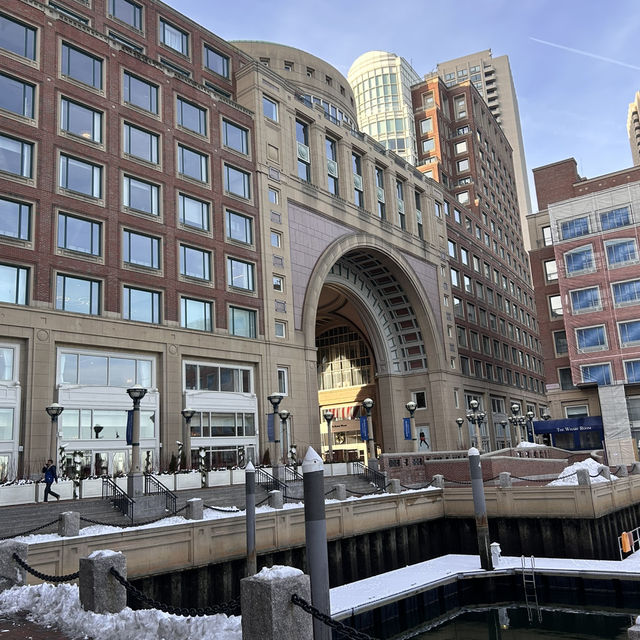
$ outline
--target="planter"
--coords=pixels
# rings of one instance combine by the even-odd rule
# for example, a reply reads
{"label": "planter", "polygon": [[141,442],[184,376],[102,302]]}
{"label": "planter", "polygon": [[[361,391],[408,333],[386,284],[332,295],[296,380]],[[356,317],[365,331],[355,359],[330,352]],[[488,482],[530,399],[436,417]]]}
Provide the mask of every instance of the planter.
{"label": "planter", "polygon": [[175,474],[175,490],[192,489],[201,488],[201,475],[198,471],[194,473],[180,474]]}
{"label": "planter", "polygon": [[230,482],[230,472],[226,470],[222,470],[218,471],[212,471],[208,472],[207,483],[207,487],[225,486],[229,486]]}
{"label": "planter", "polygon": [[167,474],[159,475],[153,474],[154,478],[170,491],[175,491],[175,474]]}
{"label": "planter", "polygon": [[[57,483],[54,482],[52,486],[52,491],[60,495],[60,500],[69,500],[73,499],[73,481],[68,480],[66,481],[60,481]],[[44,492],[46,486],[44,482],[39,482],[36,486],[38,487],[37,492],[37,502],[44,502]],[[49,500],[55,501],[55,498],[50,497]]]}
{"label": "planter", "polygon": [[325,465],[326,470],[328,467],[328,473],[325,475],[332,476],[338,476],[347,475],[348,472],[347,467],[348,463],[331,463]]}
{"label": "planter", "polygon": [[124,477],[119,477],[114,479],[116,483],[116,485],[126,493],[128,488],[128,480],[126,476]]}
{"label": "planter", "polygon": [[233,469],[230,471],[231,479],[231,484],[234,485],[241,484],[245,484],[245,469]]}
{"label": "planter", "polygon": [[35,502],[35,493],[36,483],[20,485],[12,485],[0,487],[0,506],[5,506],[18,504],[31,503]]}

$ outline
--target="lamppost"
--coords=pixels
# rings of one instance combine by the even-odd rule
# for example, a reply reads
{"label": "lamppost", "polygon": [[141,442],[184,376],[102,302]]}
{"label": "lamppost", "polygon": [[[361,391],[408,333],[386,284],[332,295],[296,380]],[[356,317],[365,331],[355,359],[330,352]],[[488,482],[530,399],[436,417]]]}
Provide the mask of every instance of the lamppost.
{"label": "lamppost", "polygon": [[64,410],[63,406],[56,402],[55,402],[45,408],[51,420],[50,448],[49,449],[50,453],[49,457],[53,460],[56,460],[56,456],[58,432],[58,418]]}
{"label": "lamppost", "polygon": [[419,443],[416,437],[415,420],[415,416],[414,416],[417,406],[416,402],[411,400],[406,403],[405,406],[410,415],[411,433],[412,447],[414,451],[418,450]]}
{"label": "lamppost", "polygon": [[464,418],[460,417],[456,418],[456,423],[458,427],[458,445],[459,449],[463,449],[463,441],[464,443],[462,432],[462,427],[464,423]]}
{"label": "lamppost", "polygon": [[127,480],[127,490],[129,497],[134,497],[143,495],[143,478],[140,465],[140,403],[146,394],[148,390],[140,385],[136,385],[126,390],[133,403],[133,413],[131,443],[131,462],[130,469]]}
{"label": "lamppost", "polygon": [[191,441],[190,422],[196,412],[190,408],[185,408],[180,412],[184,419],[182,434],[182,441],[185,452],[186,450],[185,459],[185,469],[191,469]]}
{"label": "lamppost", "polygon": [[373,436],[372,424],[371,419],[371,410],[374,404],[373,400],[370,398],[366,398],[362,404],[365,409],[366,413],[367,421],[368,441],[368,445],[369,465],[370,467],[372,461],[376,460],[376,453],[375,440]]}
{"label": "lamppost", "polygon": [[507,442],[507,435],[509,435],[508,440],[509,445],[511,446],[512,444],[510,434],[507,433],[507,427],[509,423],[505,418],[498,423],[502,426],[504,432],[505,440],[505,445]]}
{"label": "lamppost", "polygon": [[[281,424],[281,436],[284,441],[286,438],[287,446],[288,448],[289,440],[287,434],[287,421],[290,416],[290,412],[285,409],[281,409],[278,414],[280,418]],[[281,460],[278,461],[280,464]]]}
{"label": "lamppost", "polygon": [[334,418],[334,413],[327,408],[323,413],[324,420],[325,420],[327,425],[328,447],[328,462],[333,462],[333,436],[331,430],[331,424]]}
{"label": "lamppost", "polygon": [[275,460],[271,467],[275,470],[280,464],[281,455],[280,446],[281,444],[279,435],[276,431],[277,427],[277,420],[278,408],[283,398],[283,394],[279,393],[273,393],[266,398],[271,403],[273,410],[273,424],[275,448]]}
{"label": "lamppost", "polygon": [[535,416],[534,412],[530,410],[526,413],[527,423],[527,440],[533,443],[535,442],[535,436],[533,426],[533,419]]}
{"label": "lamppost", "polygon": [[522,436],[522,427],[524,426],[526,421],[526,417],[520,414],[521,407],[518,403],[513,403],[510,408],[511,408],[512,416],[509,417],[509,421],[514,427],[517,431],[517,437],[519,442],[525,440]]}
{"label": "lamppost", "polygon": [[482,445],[481,426],[486,417],[485,411],[479,411],[479,402],[473,398],[469,403],[470,410],[467,412],[466,417],[469,422],[474,425],[476,444],[476,446],[480,452],[482,449]]}

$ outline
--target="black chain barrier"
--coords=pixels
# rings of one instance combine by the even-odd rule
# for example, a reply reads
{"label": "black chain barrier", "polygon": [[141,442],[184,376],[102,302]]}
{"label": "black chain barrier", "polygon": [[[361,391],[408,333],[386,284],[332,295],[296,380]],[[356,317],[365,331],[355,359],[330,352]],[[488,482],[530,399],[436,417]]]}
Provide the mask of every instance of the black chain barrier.
{"label": "black chain barrier", "polygon": [[470,485],[473,483],[470,481],[460,481],[452,479],[447,479],[446,477],[442,477],[444,482],[449,482],[454,484],[463,485]]}
{"label": "black chain barrier", "polygon": [[335,620],[328,615],[322,612],[296,594],[292,594],[291,598],[291,602],[313,616],[315,619],[319,620],[334,630],[343,637],[354,640],[375,640],[374,638],[347,625],[339,621]]}
{"label": "black chain barrier", "polygon": [[208,505],[202,505],[205,507],[211,510],[212,510],[225,513],[238,513],[242,511],[244,510],[236,507],[232,507],[226,508],[216,507]]}
{"label": "black chain barrier", "polygon": [[[541,478],[527,478],[513,475],[512,474],[511,479],[521,480],[522,481],[533,482],[548,483],[556,479],[558,478],[556,478],[550,479],[552,478],[539,479]],[[571,477],[569,476],[563,476],[566,477]]]}
{"label": "black chain barrier", "polygon": [[377,494],[381,493],[381,490],[379,489],[369,492],[360,492],[352,490],[347,488],[346,491],[351,494],[359,496],[364,496]]}
{"label": "black chain barrier", "polygon": [[111,567],[110,572],[119,583],[133,596],[144,605],[149,608],[160,610],[166,613],[184,617],[197,617],[220,614],[235,615],[240,612],[240,598],[238,597],[228,602],[206,607],[192,608],[186,608],[167,605],[147,596],[119,573],[115,568]]}
{"label": "black chain barrier", "polygon": [[15,552],[12,557],[16,562],[19,565],[32,575],[46,582],[59,583],[73,581],[79,577],[79,571],[74,573],[58,576],[49,575],[41,572],[31,567]]}
{"label": "black chain barrier", "polygon": [[408,490],[418,490],[425,489],[429,487],[433,484],[433,481],[421,486],[413,487],[402,484],[400,486],[405,489]]}
{"label": "black chain barrier", "polygon": [[335,492],[336,488],[334,487],[324,493],[325,496],[327,496],[334,492]]}
{"label": "black chain barrier", "polygon": [[168,515],[163,515],[157,518],[143,521],[125,524],[121,524],[108,522],[103,522],[80,516],[80,520],[82,521],[101,526],[107,526],[119,528],[128,528],[147,525],[160,521],[173,516],[173,513]]}
{"label": "black chain barrier", "polygon": [[4,540],[11,539],[28,535],[44,529],[57,523],[59,519],[55,519],[47,523],[31,529],[23,532],[6,536],[1,536],[0,540]]}

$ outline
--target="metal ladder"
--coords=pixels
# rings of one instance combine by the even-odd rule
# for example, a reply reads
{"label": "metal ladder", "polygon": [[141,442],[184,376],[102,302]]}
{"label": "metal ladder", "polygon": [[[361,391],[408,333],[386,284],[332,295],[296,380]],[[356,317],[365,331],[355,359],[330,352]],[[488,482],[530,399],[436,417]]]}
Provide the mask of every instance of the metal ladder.
{"label": "metal ladder", "polygon": [[538,622],[542,622],[542,616],[538,601],[535,571],[535,560],[533,556],[530,557],[530,565],[528,568],[525,556],[521,555],[521,567],[526,606],[529,623],[533,622],[534,610],[537,616]]}

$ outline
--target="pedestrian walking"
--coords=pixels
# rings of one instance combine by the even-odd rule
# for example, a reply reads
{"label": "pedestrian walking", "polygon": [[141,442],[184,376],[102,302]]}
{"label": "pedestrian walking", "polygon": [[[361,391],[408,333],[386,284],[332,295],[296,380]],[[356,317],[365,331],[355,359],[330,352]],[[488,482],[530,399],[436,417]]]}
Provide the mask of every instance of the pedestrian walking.
{"label": "pedestrian walking", "polygon": [[48,500],[48,495],[53,495],[59,502],[60,495],[51,490],[51,487],[54,481],[57,483],[58,479],[57,471],[56,467],[51,459],[49,459],[46,464],[43,468],[42,471],[46,485],[44,493],[44,501],[47,502]]}

